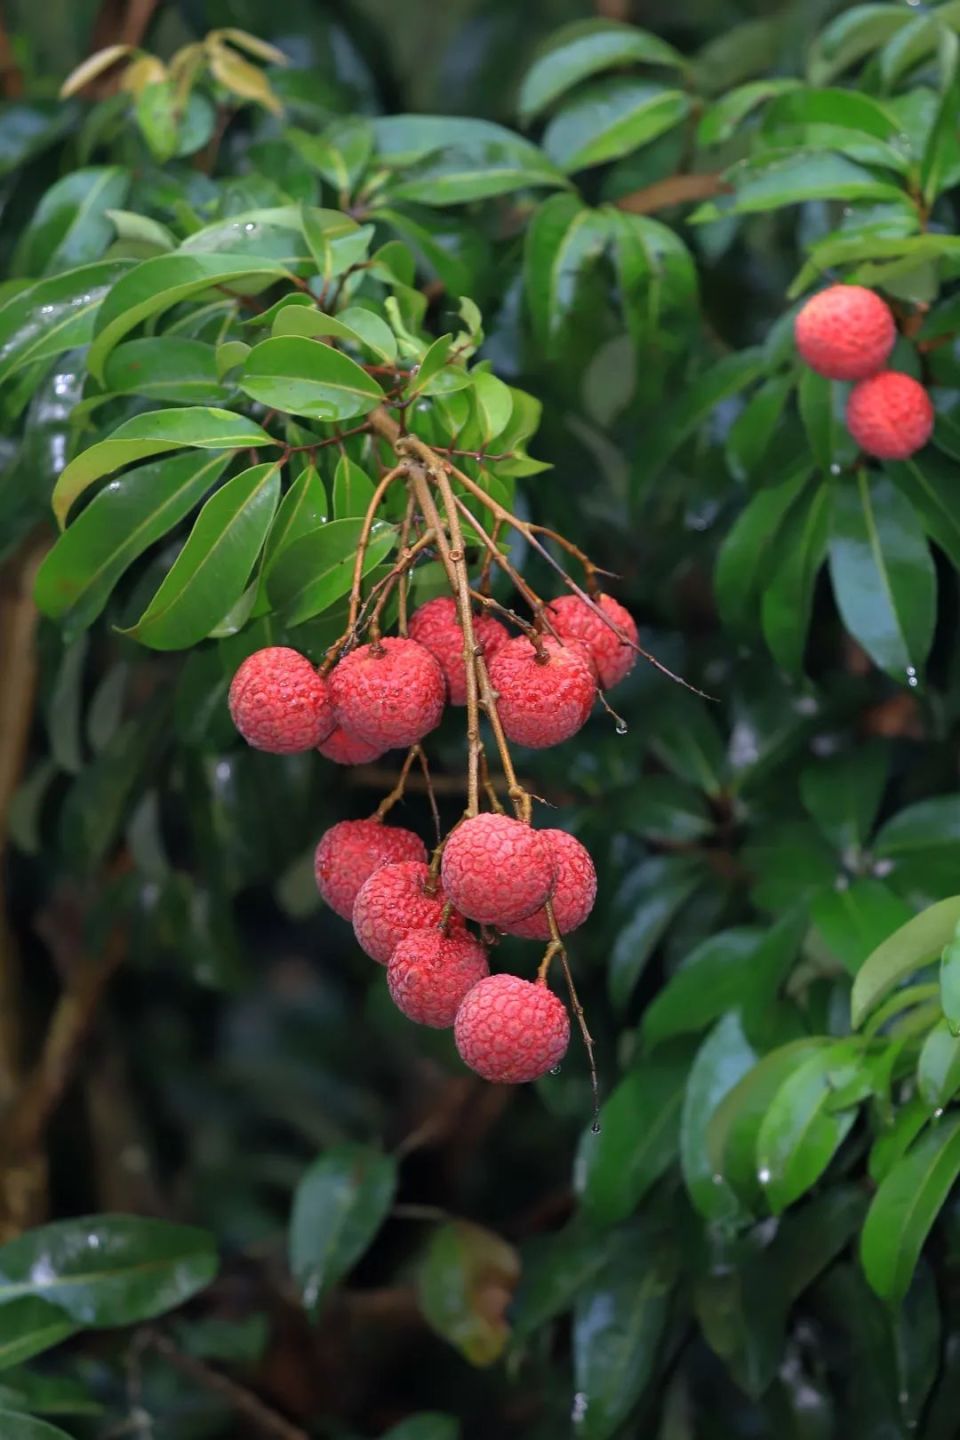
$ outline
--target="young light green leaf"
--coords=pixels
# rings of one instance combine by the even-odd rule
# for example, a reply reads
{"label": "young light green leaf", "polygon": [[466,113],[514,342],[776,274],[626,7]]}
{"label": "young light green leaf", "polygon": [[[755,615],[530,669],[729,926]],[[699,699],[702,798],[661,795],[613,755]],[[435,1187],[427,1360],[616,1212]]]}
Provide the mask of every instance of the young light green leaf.
{"label": "young light green leaf", "polygon": [[54,512],[62,528],[72,505],[91,484],[111,472],[138,460],[188,447],[217,450],[278,444],[259,425],[243,416],[215,408],[197,407],[152,411],[134,417],[117,428],[110,437],[81,453],[62,472],[54,489],[52,500]]}
{"label": "young light green leaf", "polygon": [[383,392],[377,381],[347,356],[331,347],[300,336],[286,336],[266,340],[252,348],[239,377],[240,388],[252,398],[284,412],[327,421],[341,420],[368,413],[384,400]]}
{"label": "young light green leaf", "polygon": [[690,111],[690,99],[682,90],[639,80],[619,78],[600,82],[579,92],[558,111],[549,124],[544,136],[544,147],[548,156],[564,173],[571,174],[627,155],[678,125]]}
{"label": "young light green leaf", "polygon": [[861,1236],[860,1257],[868,1281],[875,1292],[883,1299],[896,1303],[901,1301],[907,1292],[924,1243],[960,1172],[960,1115],[954,1115],[928,1128],[884,1177],[870,1205]]}
{"label": "young light green leaf", "polygon": [[345,1275],[370,1245],[393,1203],[397,1180],[396,1161],[369,1146],[343,1144],[329,1149],[306,1170],[295,1191],[289,1238],[290,1266],[309,1314],[315,1316],[325,1294]]}
{"label": "young light green leaf", "polygon": [[522,84],[519,101],[520,114],[525,123],[547,108],[561,95],[583,80],[603,71],[635,63],[662,65],[682,69],[685,64],[683,57],[673,47],[649,32],[612,21],[599,19],[575,22],[556,31],[538,53]]}
{"label": "young light green leaf", "polygon": [[855,978],[851,998],[851,1024],[857,1029],[874,1008],[900,983],[919,969],[935,960],[951,941],[960,918],[960,896],[941,901],[915,916],[891,935],[870,954]]}

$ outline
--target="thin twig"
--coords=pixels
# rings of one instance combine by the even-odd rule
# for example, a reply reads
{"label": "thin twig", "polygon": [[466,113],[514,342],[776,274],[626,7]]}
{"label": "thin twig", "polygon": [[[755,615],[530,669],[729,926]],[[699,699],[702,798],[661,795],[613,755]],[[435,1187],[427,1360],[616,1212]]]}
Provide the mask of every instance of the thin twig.
{"label": "thin twig", "polygon": [[404,796],[406,784],[410,771],[420,752],[420,747],[418,743],[409,749],[398,777],[392,789],[382,800],[371,818],[379,821],[383,820],[390,811]]}
{"label": "thin twig", "polygon": [[180,1350],[170,1338],[162,1333],[151,1329],[145,1332],[149,1345],[183,1375],[205,1389],[220,1396],[246,1423],[271,1440],[309,1440],[308,1433],[287,1420],[253,1393],[227,1376]]}

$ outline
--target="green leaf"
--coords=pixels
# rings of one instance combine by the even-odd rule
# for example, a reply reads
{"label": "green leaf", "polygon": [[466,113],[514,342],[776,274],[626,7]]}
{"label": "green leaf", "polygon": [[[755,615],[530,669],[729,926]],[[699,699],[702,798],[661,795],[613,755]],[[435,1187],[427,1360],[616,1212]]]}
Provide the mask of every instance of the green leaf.
{"label": "green leaf", "polygon": [[489,1366],[503,1353],[510,1331],[502,1315],[519,1275],[519,1266],[515,1250],[495,1233],[464,1221],[454,1221],[439,1226],[434,1232],[418,1272],[417,1281],[420,1309],[429,1326],[458,1350],[474,1366]]}
{"label": "green leaf", "polygon": [[871,1147],[868,1163],[869,1176],[878,1185],[903,1156],[922,1130],[932,1118],[932,1110],[919,1096],[915,1096],[898,1109],[892,1121],[878,1136]]}
{"label": "green leaf", "polygon": [[455,1417],[437,1412],[422,1412],[403,1421],[384,1433],[383,1440],[458,1440],[461,1433],[459,1422]]}
{"label": "green leaf", "polygon": [[639,462],[641,486],[646,489],[673,453],[707,418],[720,403],[743,390],[766,369],[766,359],[759,347],[740,351],[724,357],[687,386],[648,440]]}
{"label": "green leaf", "polygon": [[25,1297],[0,1306],[0,1372],[16,1366],[52,1348],[76,1333],[80,1327],[59,1307],[39,1298]]}
{"label": "green leaf", "polygon": [[67,1433],[44,1421],[31,1416],[5,1410],[0,1410],[0,1431],[6,1440],[71,1440]]}
{"label": "green leaf", "polygon": [[276,409],[325,421],[336,421],[367,413],[383,401],[384,395],[377,381],[346,355],[329,346],[297,335],[265,340],[252,349],[239,376],[239,387],[250,397]]}
{"label": "green leaf", "polygon": [[689,1060],[689,1049],[685,1046],[673,1048],[641,1062],[618,1084],[601,1108],[599,1133],[588,1128],[581,1137],[574,1169],[574,1180],[583,1213],[598,1226],[612,1225],[631,1215],[646,1192],[667,1169],[677,1156],[681,1110]]}
{"label": "green leaf", "polygon": [[734,194],[700,206],[690,218],[691,223],[704,223],[731,214],[757,213],[815,200],[906,202],[905,192],[889,181],[877,178],[870,170],[836,153],[815,150],[798,152],[785,158],[778,156],[762,165],[746,162],[728,174]]}
{"label": "green leaf", "polygon": [[309,1314],[315,1315],[325,1294],[351,1269],[371,1244],[392,1206],[397,1182],[396,1161],[369,1146],[346,1144],[331,1148],[312,1163],[298,1183],[294,1196],[289,1237],[290,1266]]}
{"label": "green leaf", "polygon": [[[363,523],[361,516],[330,522],[308,532],[292,543],[285,552],[283,565],[274,568],[268,579],[268,593],[273,607],[283,612],[286,624],[295,626],[321,613],[350,590],[353,577],[354,560]],[[362,573],[367,573],[387,557],[396,542],[396,527],[381,521],[373,524]]]}
{"label": "green leaf", "polygon": [[954,568],[960,570],[960,500],[954,482],[957,463],[928,446],[921,454],[904,462],[884,466],[887,473],[912,507],[928,537],[944,551]]}
{"label": "green leaf", "polygon": [[757,1057],[743,1032],[739,1016],[728,1013],[713,1029],[703,1042],[690,1068],[682,1110],[680,1140],[681,1165],[687,1190],[698,1212],[710,1221],[730,1220],[736,1216],[740,1208],[735,1195],[722,1178],[715,1176],[707,1147],[707,1131],[712,1116],[723,1099],[753,1066]]}
{"label": "green leaf", "polygon": [[133,469],[112,480],[59,538],[44,560],[37,575],[35,597],[39,610],[54,619],[69,615],[69,626],[73,631],[90,625],[101,612],[118,580],[139,555],[181,521],[224,473],[229,456],[185,453]]}
{"label": "green leaf", "polygon": [[876,836],[872,849],[876,855],[896,859],[932,849],[960,845],[960,805],[956,794],[931,797],[907,807],[885,823]]}
{"label": "green leaf", "polygon": [[195,340],[163,336],[154,336],[121,344],[109,356],[104,369],[104,385],[107,390],[119,393],[143,395],[155,400],[189,405],[214,403],[223,398],[224,391],[218,374],[216,350],[214,346]]}
{"label": "green leaf", "polygon": [[[88,365],[93,376],[102,382],[107,357],[120,340],[142,322],[194,296],[223,287],[228,291],[232,283],[244,281],[244,293],[250,293],[251,286],[262,289],[279,279],[291,278],[288,270],[275,261],[257,256],[233,256],[215,253],[187,253],[181,252],[149,258],[123,275],[113,287],[97,313],[94,337],[88,356]],[[2,331],[3,314],[0,310],[0,335]]]}
{"label": "green leaf", "polygon": [[613,1250],[617,1248],[620,1232],[613,1230],[597,1233],[593,1227],[584,1225],[575,1217],[564,1229],[534,1236],[523,1244],[521,1278],[511,1311],[514,1339],[522,1343],[559,1315],[571,1310],[578,1294],[603,1268]]}
{"label": "green leaf", "polygon": [[830,570],[838,606],[846,627],[879,666],[903,684],[915,685],[932,642],[936,613],[936,579],[932,559],[915,511],[886,477],[872,477],[862,469],[855,479],[833,485],[831,499]]}
{"label": "green leaf", "polygon": [[177,115],[178,97],[176,87],[168,80],[162,79],[144,86],[136,97],[135,113],[138,126],[153,155],[161,164],[170,160],[175,154],[177,147]]}
{"label": "green leaf", "polygon": [[98,260],[113,239],[114,227],[109,217],[109,210],[125,203],[130,185],[130,175],[119,166],[98,166],[71,171],[49,189],[43,196],[19,245],[17,255],[20,270],[30,275],[57,273]]}
{"label": "green leaf", "polygon": [[0,384],[26,367],[86,343],[90,339],[99,308],[115,281],[131,268],[129,260],[102,261],[57,275],[17,291],[0,308]]}
{"label": "green leaf", "polygon": [[334,476],[333,495],[333,514],[337,520],[365,515],[375,489],[374,483],[360,466],[345,455],[338,461]]}
{"label": "green leaf", "polygon": [[273,519],[280,493],[280,463],[268,462],[247,469],[224,484],[203,506],[183,547],[139,621],[127,632],[141,643],[158,650],[186,649],[206,636],[229,611],[244,590]]}
{"label": "green leaf", "polygon": [[866,959],[884,937],[910,916],[910,907],[881,881],[870,876],[861,876],[838,888],[831,888],[814,897],[810,906],[811,917],[826,945],[852,975],[856,975]]}
{"label": "green leaf", "polygon": [[773,656],[784,669],[793,674],[801,673],[816,581],[827,552],[829,529],[829,492],[825,484],[806,490],[795,506],[789,511],[778,538],[774,576],[764,591],[761,604],[761,619],[764,636]]}
{"label": "green leaf", "polygon": [[883,1299],[896,1303],[906,1295],[924,1243],[960,1172],[960,1116],[953,1116],[930,1127],[883,1179],[870,1205],[861,1236],[860,1257],[867,1278],[874,1291]]}
{"label": "green leaf", "polygon": [[623,77],[597,83],[580,91],[558,111],[549,124],[544,136],[544,147],[549,158],[565,173],[570,174],[616,159],[633,151],[673,128],[685,118],[690,109],[690,99],[682,90]]}
{"label": "green leaf", "polygon": [[757,471],[767,455],[794,383],[793,376],[789,375],[775,376],[764,382],[750,399],[731,427],[726,440],[726,456],[732,475],[739,481],[745,481]]}
{"label": "green leaf", "polygon": [[946,1021],[953,1035],[960,1033],[960,932],[956,932],[950,943],[942,950],[939,980],[941,1003]]}
{"label": "green leaf", "polygon": [[313,338],[330,335],[370,350],[378,360],[392,363],[397,357],[397,339],[384,320],[374,312],[357,307],[351,307],[334,316],[315,309],[296,305],[285,305],[279,310],[273,323],[273,337],[295,335]]}
{"label": "green leaf", "polygon": [[951,897],[928,908],[908,921],[872,952],[856,976],[851,997],[851,1024],[857,1029],[869,1014],[901,981],[935,959],[951,941],[960,918],[960,897]]}
{"label": "green leaf", "polygon": [[580,1440],[612,1440],[655,1374],[661,1337],[667,1321],[676,1268],[675,1256],[654,1238],[639,1230],[577,1298],[573,1328],[574,1385],[581,1399],[574,1413],[573,1434]]}
{"label": "green leaf", "polygon": [[581,280],[585,269],[599,261],[609,240],[609,223],[600,212],[587,208],[574,196],[562,194],[550,198],[539,206],[527,231],[524,254],[524,288],[536,339],[541,348],[548,352],[554,339],[574,317]]}
{"label": "green leaf", "polygon": [[[857,1118],[853,1106],[869,1092],[869,1077],[858,1042],[848,1041],[819,1049],[791,1071],[773,1095],[757,1132],[756,1149],[757,1175],[771,1209],[777,1214],[793,1203],[819,1179]],[[838,1092],[846,1092],[844,1108],[838,1108]]]}
{"label": "green leaf", "polygon": [[325,523],[328,517],[327,499],[323,480],[315,466],[309,464],[290,487],[281,502],[264,546],[262,570],[264,578],[292,543]]}
{"label": "green leaf", "polygon": [[762,937],[760,930],[743,926],[706,937],[685,958],[684,962],[655,997],[643,1015],[641,1033],[646,1045],[653,1046],[671,1037],[704,1029],[726,1011],[737,1008],[750,974],[752,960]]}
{"label": "green leaf", "polygon": [[513,397],[511,388],[490,372],[478,371],[472,375],[474,395],[483,444],[487,445],[505,430],[510,421],[513,409]]}
{"label": "green leaf", "polygon": [[829,473],[835,460],[838,443],[842,444],[845,433],[835,401],[836,395],[834,383],[806,368],[801,376],[798,388],[798,401],[801,416],[814,460],[822,472]]}
{"label": "green leaf", "polygon": [[932,1028],[925,1039],[917,1061],[917,1087],[922,1100],[933,1110],[941,1109],[947,1105],[960,1087],[960,1037],[952,1033],[945,1019]]}
{"label": "green leaf", "polygon": [[867,3],[853,6],[835,17],[822,31],[811,51],[808,66],[808,73],[812,85],[823,85],[884,43],[901,28],[909,24],[912,18],[910,12],[887,3]]}
{"label": "green leaf", "polygon": [[659,398],[665,391],[668,379],[666,367],[682,360],[698,320],[698,277],[692,255],[680,238],[669,227],[649,217],[609,208],[604,211],[613,238],[615,267],[626,324],[636,350],[652,359],[656,372],[653,376],[640,375],[641,388]]}
{"label": "green leaf", "polygon": [[770,572],[780,528],[809,480],[809,470],[802,464],[795,473],[774,487],[759,490],[749,501],[727,533],[718,551],[714,576],[714,592],[721,617],[725,625],[740,632],[749,632],[757,627],[759,596]]}
{"label": "green leaf", "polygon": [[567,25],[554,32],[535,58],[522,83],[519,100],[520,115],[525,123],[551,105],[556,98],[583,80],[602,71],[634,63],[662,65],[682,69],[685,63],[683,57],[668,44],[650,33],[627,25],[605,20],[587,20]]}
{"label": "green leaf", "polygon": [[713,708],[698,698],[673,691],[655,710],[655,723],[651,728],[648,744],[663,766],[709,796],[717,796],[724,790],[728,775],[728,768],[725,741],[714,718]]}
{"label": "green leaf", "polygon": [[630,891],[638,897],[630,915],[617,936],[611,955],[608,976],[608,988],[612,1003],[620,1012],[624,1009],[645,966],[671,919],[702,881],[700,866],[690,860],[674,857],[653,857],[642,864],[631,878]]}
{"label": "green leaf", "polygon": [[555,188],[567,184],[564,176],[536,146],[494,122],[474,118],[421,115],[394,115],[373,120],[379,157],[398,174],[385,191],[391,200],[408,200],[435,206],[465,203],[533,186]]}
{"label": "green leaf", "polygon": [[205,1231],[159,1220],[119,1215],[100,1215],[62,1221],[36,1228],[0,1247],[0,1307],[28,1295],[55,1305],[78,1326],[106,1328],[136,1324],[162,1314],[189,1299],[209,1284],[217,1272],[218,1258],[213,1237]]}
{"label": "green leaf", "polygon": [[80,454],[63,470],[53,491],[52,506],[62,528],[71,506],[93,483],[109,473],[138,460],[188,447],[217,450],[278,444],[260,426],[248,418],[216,408],[196,407],[153,411],[135,416],[117,428],[107,440],[101,441]]}
{"label": "green leaf", "polygon": [[699,840],[712,831],[714,825],[704,797],[691,787],[669,775],[645,775],[642,791],[630,795],[624,821],[632,831],[654,839],[681,843]]}
{"label": "green leaf", "polygon": [[795,79],[786,77],[772,77],[749,82],[735,88],[719,98],[705,111],[699,124],[697,137],[699,146],[708,147],[723,144],[731,138],[741,123],[748,115],[765,102],[798,86],[800,82]]}
{"label": "green leaf", "polygon": [[820,759],[806,767],[800,774],[800,790],[804,805],[824,834],[842,853],[864,846],[872,829],[885,790],[889,766],[889,752],[881,742],[866,743],[852,752],[842,752]]}

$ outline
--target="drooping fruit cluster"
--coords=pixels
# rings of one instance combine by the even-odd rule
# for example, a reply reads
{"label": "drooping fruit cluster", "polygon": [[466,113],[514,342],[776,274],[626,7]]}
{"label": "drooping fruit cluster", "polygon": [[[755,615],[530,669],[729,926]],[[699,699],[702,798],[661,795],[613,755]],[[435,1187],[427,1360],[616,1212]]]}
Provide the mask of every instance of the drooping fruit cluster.
{"label": "drooping fruit cluster", "polygon": [[877,294],[861,286],[839,284],[817,293],[800,309],[795,322],[795,340],[800,356],[813,371],[829,379],[855,382],[847,400],[846,421],[850,433],[861,449],[875,458],[903,460],[924,447],[932,432],[935,411],[925,387],[907,374],[885,368],[898,336],[893,312]]}

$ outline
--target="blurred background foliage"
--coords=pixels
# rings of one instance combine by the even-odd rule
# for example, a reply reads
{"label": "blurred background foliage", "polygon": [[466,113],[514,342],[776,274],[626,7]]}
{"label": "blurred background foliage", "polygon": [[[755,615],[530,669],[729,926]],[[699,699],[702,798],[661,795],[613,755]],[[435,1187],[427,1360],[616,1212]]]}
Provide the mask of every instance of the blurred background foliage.
{"label": "blurred background foliage", "polygon": [[[574,1047],[560,1074],[517,1092],[483,1086],[461,1070],[448,1035],[411,1031],[344,926],[320,908],[311,877],[312,845],[335,818],[368,814],[392,781],[386,765],[346,771],[238,747],[223,704],[229,674],[253,643],[244,630],[180,654],[151,654],[115,631],[138,616],[173,558],[165,540],[130,569],[95,626],[38,622],[31,598],[36,565],[52,544],[51,484],[82,441],[69,415],[84,392],[83,354],[72,349],[5,391],[0,787],[7,850],[0,992],[0,1100],[7,1109],[0,1187],[0,1249],[0,1434],[45,1440],[44,1422],[80,1440],[334,1437],[721,1440],[954,1436],[960,1319],[955,1119],[941,1116],[960,1084],[956,1045],[930,973],[902,1001],[913,1027],[863,1043],[850,1029],[851,980],[870,951],[921,907],[953,896],[960,857],[954,401],[956,54],[959,7],[844,4],[514,0],[160,0],[7,0],[4,11],[0,250],[13,288],[63,266],[36,206],[57,180],[107,154],[128,168],[129,189],[113,206],[171,228],[319,195],[276,115],[244,106],[213,151],[156,162],[120,103],[91,140],[88,101],[55,99],[66,74],[97,47],[130,42],[164,58],[216,27],[237,26],[283,49],[292,65],[266,72],[295,125],[322,134],[343,115],[468,114],[521,129],[520,81],[557,27],[599,16],[638,25],[684,55],[677,123],[612,139],[601,104],[546,140],[539,115],[528,131],[575,174],[578,196],[499,193],[458,207],[421,196],[395,207],[424,254],[420,282],[479,303],[494,370],[544,403],[533,453],[554,468],[521,484],[522,504],[610,567],[651,651],[715,698],[705,701],[640,666],[616,697],[629,731],[599,713],[571,747],[521,757],[524,776],[592,850],[601,879],[598,909],[571,949],[603,1073],[602,1130],[592,1135],[587,1067]],[[924,361],[939,402],[938,446],[910,473],[852,475],[830,388],[798,377],[790,355],[788,288],[812,253],[836,238],[803,285],[826,273],[880,283],[911,317],[932,307],[945,342]],[[904,132],[907,158],[843,99],[762,120],[750,108],[803,80],[883,96]],[[919,1133],[892,1220],[873,1235],[871,1289],[856,1244],[870,1198]],[[462,735],[450,716],[431,744],[447,824],[461,808]],[[156,1265],[157,1293],[85,1277],[91,1249]],[[878,556],[846,502],[860,484],[885,520]],[[100,1213],[144,1216],[177,1228],[129,1235],[109,1221],[69,1221]],[[657,215],[634,274],[626,217]],[[425,798],[411,792],[399,819],[430,835]],[[318,652],[340,627],[320,616],[303,647]],[[152,253],[156,232],[127,230],[128,257]],[[568,151],[603,134],[605,148],[581,166]],[[50,1273],[77,1274],[78,1290],[50,1293]],[[904,976],[941,948],[927,940]],[[537,589],[552,580],[521,556]],[[588,240],[564,251],[574,221]]]}

